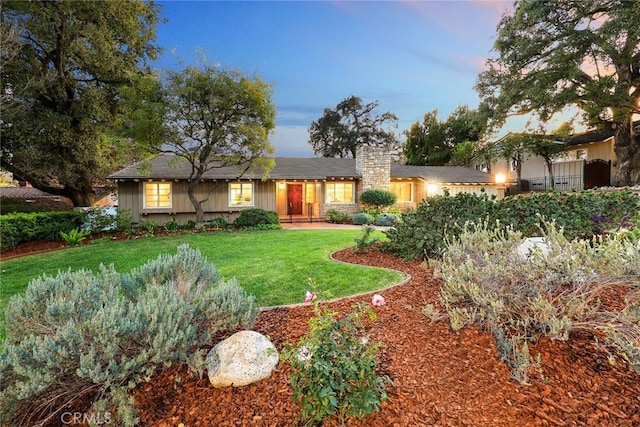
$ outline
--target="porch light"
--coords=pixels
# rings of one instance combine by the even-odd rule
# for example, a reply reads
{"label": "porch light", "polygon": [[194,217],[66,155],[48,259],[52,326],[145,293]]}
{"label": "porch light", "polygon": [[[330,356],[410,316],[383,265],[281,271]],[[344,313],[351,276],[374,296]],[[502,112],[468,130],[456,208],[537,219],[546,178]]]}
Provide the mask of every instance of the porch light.
{"label": "porch light", "polygon": [[428,183],[426,187],[427,192],[427,196],[435,195],[438,194],[439,190],[439,185],[435,183]]}
{"label": "porch light", "polygon": [[506,175],[503,173],[497,173],[495,176],[495,180],[496,184],[504,184],[506,181]]}
{"label": "porch light", "polygon": [[279,190],[284,190],[285,186],[285,183],[283,182],[279,182],[278,185]]}

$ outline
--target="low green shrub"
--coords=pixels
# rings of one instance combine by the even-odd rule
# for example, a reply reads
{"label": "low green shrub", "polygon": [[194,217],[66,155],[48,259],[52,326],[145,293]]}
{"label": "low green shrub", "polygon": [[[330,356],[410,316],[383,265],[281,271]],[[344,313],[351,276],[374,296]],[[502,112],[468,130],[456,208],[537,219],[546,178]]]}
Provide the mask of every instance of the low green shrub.
{"label": "low green shrub", "polygon": [[259,225],[272,224],[280,225],[280,222],[277,213],[258,208],[252,208],[241,211],[239,217],[234,221],[234,225],[241,227],[254,227]]}
{"label": "low green shrub", "polygon": [[[128,274],[120,274],[112,267],[101,267],[97,274],[87,270],[61,272],[55,277],[43,276],[31,282],[24,295],[13,297],[5,311],[7,339],[0,357],[0,423],[14,425],[59,424],[61,412],[77,409],[68,406],[72,401],[91,402],[95,411],[109,411],[113,424],[129,426],[139,423],[130,390],[141,382],[148,381],[157,369],[179,362],[188,364],[194,372],[202,374],[206,348],[216,333],[241,327],[251,327],[257,315],[257,307],[253,298],[247,295],[234,280],[220,280],[216,268],[205,261],[199,251],[181,244],[176,255],[163,255]],[[77,412],[86,412],[90,408],[82,407]]]}
{"label": "low green shrub", "polygon": [[381,213],[375,220],[375,225],[380,226],[395,226],[398,221],[398,216],[394,214],[390,213]]}
{"label": "low green shrub", "polygon": [[354,239],[356,244],[354,248],[354,253],[368,253],[371,247],[377,243],[380,242],[380,238],[374,238],[370,235],[376,230],[373,226],[367,225],[362,228],[362,235]]}
{"label": "low green shrub", "polygon": [[351,216],[345,213],[340,212],[334,209],[330,209],[325,212],[326,221],[330,223],[343,224],[351,224],[352,220]]}
{"label": "low green shrub", "polygon": [[31,241],[49,239],[60,239],[60,232],[68,233],[73,229],[81,226],[84,216],[83,212],[66,211],[64,212],[15,213],[0,216],[0,250],[10,249],[19,244]]}
{"label": "low green shrub", "polygon": [[374,221],[373,216],[368,213],[362,212],[358,212],[353,216],[352,223],[355,225],[365,225],[372,224]]}
{"label": "low green shrub", "polygon": [[[631,369],[640,374],[640,328],[637,321],[640,317],[640,285],[637,280],[640,275],[640,240],[621,239],[614,235],[593,237],[590,241],[568,240],[553,222],[538,229],[543,236],[548,250],[535,249],[528,257],[520,253],[517,248],[523,241],[522,233],[498,223],[491,227],[486,224],[466,228],[455,241],[450,241],[441,261],[431,260],[431,264],[443,280],[441,298],[447,311],[452,329],[457,330],[474,323],[493,334],[502,359],[510,366],[513,378],[522,383],[528,383],[532,369],[538,366],[529,353],[529,344],[544,336],[554,340],[567,340],[571,332],[582,329],[591,332],[599,329],[605,336],[605,344],[610,348],[615,348],[620,359],[626,361]],[[625,308],[617,312],[611,312],[600,306],[600,296],[620,282],[631,287]]]}
{"label": "low green shrub", "polygon": [[209,221],[210,228],[211,227],[215,229],[224,229],[229,227],[229,223],[225,217],[220,216],[213,219]]}
{"label": "low green shrub", "polygon": [[363,319],[368,317],[371,322],[377,319],[372,309],[361,304],[354,307],[353,311],[342,317],[335,312],[316,303],[314,307],[316,316],[309,321],[310,331],[295,345],[288,345],[280,356],[291,364],[290,382],[293,389],[293,400],[300,403],[302,423],[306,425],[315,425],[326,418],[335,417],[343,424],[350,416],[360,419],[378,409],[381,402],[387,399],[386,384],[390,379],[386,376],[380,376],[376,372],[378,366],[377,351],[383,344],[370,341],[363,327]]}
{"label": "low green shrub", "polygon": [[88,230],[81,230],[77,228],[73,228],[68,234],[62,231],[58,232],[67,245],[74,246],[78,245],[92,233]]}

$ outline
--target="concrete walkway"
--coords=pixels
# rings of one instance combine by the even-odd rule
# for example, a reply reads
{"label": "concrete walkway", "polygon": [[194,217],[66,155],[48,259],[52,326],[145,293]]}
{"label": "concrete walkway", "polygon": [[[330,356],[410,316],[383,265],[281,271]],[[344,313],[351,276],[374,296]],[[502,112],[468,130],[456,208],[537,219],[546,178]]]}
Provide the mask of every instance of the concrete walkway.
{"label": "concrete walkway", "polygon": [[[341,229],[362,230],[363,226],[362,225],[342,224],[338,224],[330,223],[322,221],[316,221],[312,222],[296,222],[290,223],[282,222],[281,225],[283,229]],[[376,230],[385,230],[390,227],[374,226]]]}

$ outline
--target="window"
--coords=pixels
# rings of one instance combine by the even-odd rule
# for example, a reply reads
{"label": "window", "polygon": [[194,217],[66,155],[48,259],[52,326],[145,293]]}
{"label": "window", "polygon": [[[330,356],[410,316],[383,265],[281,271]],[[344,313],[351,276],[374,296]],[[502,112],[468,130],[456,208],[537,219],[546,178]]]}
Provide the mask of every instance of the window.
{"label": "window", "polygon": [[326,203],[353,203],[354,198],[353,195],[353,183],[326,183],[326,197],[325,199]]}
{"label": "window", "polygon": [[576,159],[579,160],[587,160],[587,156],[588,152],[586,148],[584,149],[577,149],[576,152]]}
{"label": "window", "polygon": [[164,208],[172,208],[171,191],[171,183],[167,182],[145,182],[143,189],[143,193],[144,202],[143,206],[145,209]]}
{"label": "window", "polygon": [[412,196],[413,192],[413,184],[410,182],[392,182],[390,186],[391,192],[395,194],[398,202],[412,202],[413,200]]}
{"label": "window", "polygon": [[240,182],[236,183],[229,183],[229,206],[233,207],[254,206],[253,191],[253,183],[249,182]]}

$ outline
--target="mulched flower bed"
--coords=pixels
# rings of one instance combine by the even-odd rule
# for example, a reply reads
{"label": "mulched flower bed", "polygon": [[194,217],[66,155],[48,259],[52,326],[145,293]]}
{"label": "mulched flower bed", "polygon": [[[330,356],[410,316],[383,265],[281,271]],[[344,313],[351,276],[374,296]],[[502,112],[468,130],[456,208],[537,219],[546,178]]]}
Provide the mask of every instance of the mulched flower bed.
{"label": "mulched flower bed", "polygon": [[[381,372],[391,377],[393,384],[389,386],[390,399],[382,404],[381,410],[360,420],[350,420],[346,425],[355,426],[560,426],[583,425],[606,426],[640,426],[640,377],[630,372],[624,364],[610,365],[606,354],[596,347],[592,336],[585,334],[573,336],[569,342],[551,342],[545,339],[530,347],[531,355],[541,354],[541,374],[530,386],[523,386],[512,380],[507,366],[500,361],[492,336],[472,328],[453,333],[445,319],[432,324],[421,310],[426,303],[440,304],[438,297],[440,282],[418,262],[406,263],[390,255],[375,250],[367,254],[354,254],[351,248],[335,253],[335,258],[344,261],[396,269],[410,274],[413,278],[406,284],[380,292],[388,303],[374,308],[379,319],[370,326],[371,339],[386,344],[380,355]],[[136,390],[135,395],[143,424],[149,426],[174,426],[182,422],[186,426],[294,426],[300,409],[291,401],[292,390],[288,382],[289,368],[282,362],[273,376],[256,384],[240,388],[213,389],[206,378],[195,379],[188,376],[183,368],[169,369]],[[279,350],[287,342],[294,342],[308,331],[307,323],[313,312],[311,305],[289,308],[279,308],[261,312],[254,329],[270,337]],[[372,294],[330,303],[331,308],[342,313],[348,312],[356,302],[370,303]],[[337,420],[328,420],[323,425],[338,426]]]}

